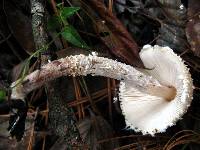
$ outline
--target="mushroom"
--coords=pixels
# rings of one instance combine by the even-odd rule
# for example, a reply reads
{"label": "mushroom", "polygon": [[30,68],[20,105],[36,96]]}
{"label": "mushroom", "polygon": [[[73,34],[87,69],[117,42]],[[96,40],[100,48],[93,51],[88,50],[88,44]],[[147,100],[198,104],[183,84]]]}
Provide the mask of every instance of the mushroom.
{"label": "mushroom", "polygon": [[167,47],[152,46],[146,45],[139,54],[144,64],[147,69],[139,69],[114,60],[94,55],[84,56],[86,55],[78,55],[66,57],[58,60],[53,61],[41,67],[41,68],[26,76],[23,80],[12,83],[12,91],[11,98],[24,100],[24,99],[28,93],[49,81],[62,76],[72,75],[73,76],[90,74],[96,76],[101,76],[113,78],[119,80],[121,80],[120,93],[121,106],[125,117],[127,125],[134,129],[140,130],[144,133],[148,133],[153,134],[157,131],[162,132],[169,126],[173,125],[175,121],[181,117],[190,104],[192,97],[192,80],[188,71],[180,57],[173,53],[171,49]]}
{"label": "mushroom", "polygon": [[141,51],[140,56],[144,64],[147,69],[144,70],[140,69],[144,74],[149,75],[158,80],[162,87],[152,85],[144,87],[138,87],[134,85],[131,81],[121,81],[120,86],[120,95],[121,106],[123,113],[125,117],[127,126],[128,126],[136,131],[140,131],[144,134],[149,134],[153,135],[158,132],[163,132],[170,126],[174,125],[177,120],[181,118],[186,111],[190,104],[192,99],[193,90],[193,86],[191,76],[188,68],[184,64],[182,59],[173,52],[173,50],[168,47],[163,47],[155,45],[154,47],[149,45],[145,45]]}

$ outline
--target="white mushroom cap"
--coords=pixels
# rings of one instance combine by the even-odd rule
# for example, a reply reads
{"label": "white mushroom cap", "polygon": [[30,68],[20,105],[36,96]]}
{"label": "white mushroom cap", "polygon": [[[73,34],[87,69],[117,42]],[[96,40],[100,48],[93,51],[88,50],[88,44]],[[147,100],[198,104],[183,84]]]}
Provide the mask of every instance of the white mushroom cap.
{"label": "white mushroom cap", "polygon": [[[141,71],[157,79],[161,85],[165,86],[174,87],[176,90],[176,94],[172,100],[168,102],[165,98],[149,93],[149,87],[143,87],[144,89],[146,88],[146,93],[145,90],[140,90],[129,80],[121,81],[120,86],[120,98],[122,111],[125,117],[127,126],[128,126],[136,131],[140,131],[144,134],[149,134],[153,135],[158,132],[163,132],[170,126],[174,125],[177,120],[181,118],[186,111],[190,104],[192,99],[193,90],[193,86],[191,76],[188,68],[184,64],[183,60],[173,52],[173,50],[168,47],[161,47],[156,45],[153,47],[150,45],[145,45],[141,51],[140,56],[144,64],[147,69]],[[156,91],[161,92],[161,96],[164,91],[159,90]]]}

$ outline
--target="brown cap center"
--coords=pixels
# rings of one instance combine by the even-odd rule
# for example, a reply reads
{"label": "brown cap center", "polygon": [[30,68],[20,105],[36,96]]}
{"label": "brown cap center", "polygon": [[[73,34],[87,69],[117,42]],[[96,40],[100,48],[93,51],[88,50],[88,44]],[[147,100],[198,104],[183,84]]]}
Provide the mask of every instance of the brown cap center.
{"label": "brown cap center", "polygon": [[149,86],[147,89],[148,94],[155,96],[161,97],[167,100],[167,101],[171,101],[172,100],[176,97],[177,91],[175,87],[171,86]]}

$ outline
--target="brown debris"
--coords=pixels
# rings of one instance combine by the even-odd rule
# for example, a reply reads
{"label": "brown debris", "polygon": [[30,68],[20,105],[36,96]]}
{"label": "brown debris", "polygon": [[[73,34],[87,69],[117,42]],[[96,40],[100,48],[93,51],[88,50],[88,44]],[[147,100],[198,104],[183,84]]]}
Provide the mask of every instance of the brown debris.
{"label": "brown debris", "polygon": [[126,29],[118,18],[110,11],[106,7],[102,1],[98,0],[85,0],[85,3],[89,4],[93,10],[98,11],[99,14],[102,19],[104,20],[103,23],[105,22],[105,24],[111,32],[112,33],[111,38],[114,38],[114,44],[112,44],[112,46],[108,43],[107,39],[103,39],[103,40],[107,46],[108,46],[111,53],[115,55],[114,56],[118,58],[122,61],[130,65],[131,65],[144,68],[144,66],[140,58],[139,57],[139,49],[137,44]]}
{"label": "brown debris", "polygon": [[35,48],[33,36],[32,29],[31,21],[29,17],[24,14],[20,9],[9,1],[5,1],[5,11],[7,19],[8,24],[11,31],[13,35],[19,43],[24,50],[29,54],[31,54],[34,52]]}
{"label": "brown debris", "polygon": [[94,150],[104,149],[106,150],[113,149],[119,146],[118,141],[108,141],[104,143],[98,143],[99,140],[102,140],[106,138],[110,138],[113,137],[114,132],[112,128],[109,124],[104,118],[100,116],[96,116],[93,114],[92,113],[91,117],[87,117],[80,121],[77,125],[82,138],[87,145],[88,145],[89,149]]}
{"label": "brown debris", "polygon": [[191,46],[191,50],[193,51],[196,56],[200,57],[200,12],[199,14],[200,8],[200,1],[198,0],[191,0],[189,1],[188,12],[188,22],[186,28],[186,34],[188,41],[189,42]]}

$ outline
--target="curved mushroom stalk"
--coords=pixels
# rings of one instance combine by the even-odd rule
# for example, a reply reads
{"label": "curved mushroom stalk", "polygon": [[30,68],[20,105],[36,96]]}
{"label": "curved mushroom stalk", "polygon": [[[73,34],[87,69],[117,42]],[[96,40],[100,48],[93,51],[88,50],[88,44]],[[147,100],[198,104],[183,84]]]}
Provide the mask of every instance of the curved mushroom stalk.
{"label": "curved mushroom stalk", "polygon": [[[164,131],[167,127],[172,125],[185,111],[191,102],[192,86],[191,78],[187,68],[184,65],[182,61],[178,56],[174,54],[172,50],[168,48],[161,48],[162,49],[158,56],[161,60],[155,59],[152,54],[159,51],[160,47],[156,46],[153,48],[150,46],[145,46],[140,55],[142,60],[147,68],[152,68],[149,70],[145,69],[137,69],[125,64],[107,58],[99,57],[92,55],[87,56],[81,55],[70,56],[62,59],[56,60],[44,66],[39,70],[37,70],[27,76],[23,81],[23,82],[15,86],[17,82],[14,82],[11,87],[13,87],[11,98],[14,99],[21,99],[23,100],[28,93],[49,81],[59,77],[72,75],[73,76],[90,74],[96,76],[102,76],[116,79],[121,81],[120,93],[121,105],[124,114],[128,125],[132,128],[141,130],[145,133],[153,134],[156,130],[160,132]],[[162,61],[168,64],[161,63]],[[175,111],[176,115],[173,114]]]}
{"label": "curved mushroom stalk", "polygon": [[[126,82],[130,82],[136,87],[141,90],[145,92],[146,90],[147,89],[143,87],[153,86],[157,86],[161,87],[161,86],[158,81],[150,76],[143,73],[143,72],[139,71],[131,66],[118,62],[114,60],[102,57],[94,56],[96,55],[92,55],[86,56],[81,54],[79,55],[71,56],[57,60],[53,61],[52,62],[45,65],[39,70],[37,70],[25,77],[25,79],[21,82],[22,83],[17,85],[17,82],[12,83],[11,87],[13,87],[11,98],[16,99],[24,99],[27,94],[33,90],[41,86],[47,82],[56,78],[63,76],[71,76],[86,75],[90,74],[94,76],[102,76],[112,78],[119,80],[122,80]],[[15,87],[16,84],[17,86]]]}

